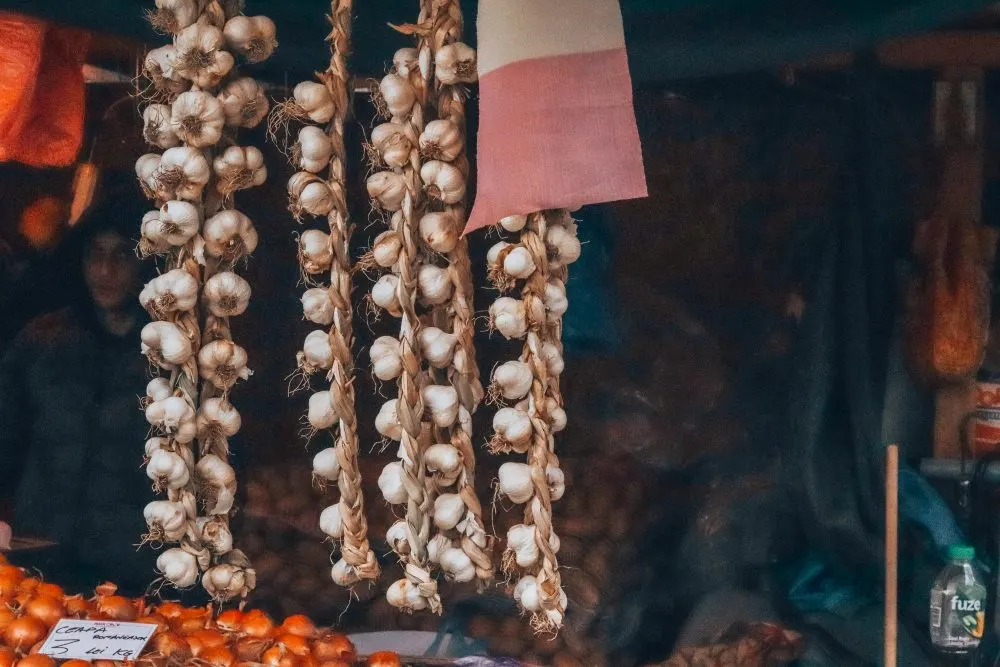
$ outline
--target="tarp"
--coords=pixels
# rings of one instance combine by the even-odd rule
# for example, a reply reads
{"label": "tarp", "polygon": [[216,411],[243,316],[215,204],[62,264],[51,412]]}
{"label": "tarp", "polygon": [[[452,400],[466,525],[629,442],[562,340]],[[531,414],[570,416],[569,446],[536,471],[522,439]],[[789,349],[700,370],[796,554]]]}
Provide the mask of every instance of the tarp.
{"label": "tarp", "polygon": [[[759,0],[751,4],[737,0],[622,0],[622,6],[631,71],[636,84],[660,82],[683,78],[750,71],[840,50],[862,49],[886,38],[928,30],[994,3],[984,0]],[[330,4],[322,0],[286,0],[282,2],[247,0],[246,13],[266,13],[276,21],[280,46],[274,57],[262,66],[261,73],[276,81],[305,75],[321,67],[328,55],[323,40],[328,26],[320,17]],[[76,0],[0,0],[0,7],[49,18],[67,24],[133,37],[152,43],[163,43],[164,37],[154,34],[143,18],[143,11],[153,5],[152,0],[102,0],[93,3]],[[356,3],[354,73],[375,74],[382,72],[394,49],[407,43],[408,38],[394,33],[385,23],[413,21],[418,3],[395,0],[369,0]],[[472,40],[476,1],[462,0],[468,26],[466,32]]]}

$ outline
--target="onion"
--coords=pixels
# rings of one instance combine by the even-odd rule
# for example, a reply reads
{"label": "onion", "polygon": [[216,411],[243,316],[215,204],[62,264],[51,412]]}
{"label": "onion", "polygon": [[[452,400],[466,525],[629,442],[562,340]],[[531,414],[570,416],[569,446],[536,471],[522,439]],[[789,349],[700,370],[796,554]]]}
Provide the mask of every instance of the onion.
{"label": "onion", "polygon": [[43,639],[47,633],[47,627],[39,620],[29,616],[24,616],[14,620],[7,626],[3,636],[5,641],[8,646],[20,651],[24,651]]}
{"label": "onion", "polygon": [[315,636],[317,632],[316,625],[305,615],[298,614],[287,617],[278,629],[279,634],[295,635],[300,637],[311,638]]}
{"label": "onion", "polygon": [[357,659],[356,649],[347,636],[336,632],[330,632],[319,637],[313,641],[312,650],[314,657],[322,662],[339,660],[351,663]]}
{"label": "onion", "polygon": [[28,602],[23,609],[24,614],[40,621],[48,628],[52,628],[64,615],[65,609],[61,600],[47,595],[37,595]]}

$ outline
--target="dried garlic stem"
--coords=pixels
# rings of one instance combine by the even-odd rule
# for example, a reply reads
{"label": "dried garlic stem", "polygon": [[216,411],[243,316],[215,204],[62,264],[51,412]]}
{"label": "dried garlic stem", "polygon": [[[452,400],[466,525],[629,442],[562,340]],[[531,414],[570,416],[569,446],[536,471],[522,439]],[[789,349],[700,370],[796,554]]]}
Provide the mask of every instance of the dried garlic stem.
{"label": "dried garlic stem", "polygon": [[[352,289],[352,272],[349,246],[351,231],[346,201],[340,196],[328,218],[333,256],[330,274],[331,284],[329,294],[334,306],[334,319],[329,338],[334,360],[330,373],[333,408],[339,419],[339,432],[337,438],[337,455],[340,465],[338,484],[344,535],[341,549],[342,557],[352,572],[345,573],[347,582],[354,579],[375,580],[379,576],[380,568],[368,540],[362,481],[358,462],[359,444],[354,388],[353,338],[351,297]],[[334,101],[336,111],[328,132],[333,148],[330,169],[331,191],[343,193],[346,188],[345,180],[346,152],[344,142],[344,124],[349,106],[347,56],[350,51],[352,0],[334,0],[331,4],[331,32],[328,37],[332,55],[325,82]]]}

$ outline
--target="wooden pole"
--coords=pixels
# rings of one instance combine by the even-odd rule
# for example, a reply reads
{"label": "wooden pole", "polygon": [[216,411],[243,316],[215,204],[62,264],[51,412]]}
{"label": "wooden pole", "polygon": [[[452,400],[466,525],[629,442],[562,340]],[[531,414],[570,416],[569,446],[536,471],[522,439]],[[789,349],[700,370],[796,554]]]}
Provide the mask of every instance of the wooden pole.
{"label": "wooden pole", "polygon": [[885,580],[884,667],[897,667],[897,631],[898,627],[897,614],[898,550],[898,466],[899,458],[898,445],[892,444],[887,447],[885,475]]}

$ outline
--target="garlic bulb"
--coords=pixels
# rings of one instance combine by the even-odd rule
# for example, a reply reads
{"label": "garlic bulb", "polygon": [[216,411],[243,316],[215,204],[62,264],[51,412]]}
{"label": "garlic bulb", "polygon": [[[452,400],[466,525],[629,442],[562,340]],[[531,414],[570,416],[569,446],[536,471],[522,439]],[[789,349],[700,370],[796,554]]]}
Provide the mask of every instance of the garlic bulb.
{"label": "garlic bulb", "polygon": [[427,607],[427,601],[421,594],[417,586],[408,579],[404,578],[393,583],[386,592],[386,599],[392,606],[412,612],[415,611],[421,611]]}
{"label": "garlic bulb", "polygon": [[531,468],[529,464],[514,462],[508,462],[501,465],[498,472],[500,490],[513,502],[519,504],[526,503],[533,495],[533,487],[531,477]]}
{"label": "garlic bulb", "polygon": [[370,176],[366,182],[368,194],[381,209],[388,211],[399,211],[402,207],[402,203],[407,191],[405,178],[401,173],[390,171],[380,171]]}
{"label": "garlic bulb", "polygon": [[176,136],[190,146],[201,148],[215,145],[221,137],[225,119],[220,101],[214,95],[201,91],[189,91],[180,94],[173,103],[171,110],[170,128]]}
{"label": "garlic bulb", "polygon": [[548,465],[546,468],[546,478],[549,489],[550,501],[558,501],[564,495],[565,489],[565,479],[563,471],[558,467],[554,465]]}
{"label": "garlic bulb", "polygon": [[252,569],[232,565],[225,563],[211,567],[206,570],[202,577],[202,586],[209,594],[213,600],[222,601],[228,600],[238,596],[244,598],[255,585],[255,574]]}
{"label": "garlic bulb", "polygon": [[398,461],[387,463],[378,479],[378,485],[386,501],[391,504],[401,504],[407,501],[407,494],[403,482],[403,474],[402,463]]}
{"label": "garlic bulb", "polygon": [[225,514],[229,512],[235,499],[236,483],[235,471],[229,464],[215,454],[207,454],[200,458],[195,469],[196,480],[199,490],[199,495],[206,504],[206,513],[211,514]]}
{"label": "garlic bulb", "polygon": [[322,84],[310,81],[298,83],[292,92],[295,103],[311,121],[322,124],[329,122],[333,117],[336,110],[335,104],[326,86]]}
{"label": "garlic bulb", "polygon": [[303,294],[301,298],[303,309],[304,318],[312,323],[323,325],[329,325],[333,323],[336,311],[336,307],[330,296],[329,288],[322,288],[319,287],[306,290]]}
{"label": "garlic bulb", "polygon": [[168,242],[160,224],[160,210],[154,210],[146,213],[143,217],[140,228],[141,232],[141,237],[138,247],[138,251],[143,258],[152,254],[165,254],[172,250],[173,246]]}
{"label": "garlic bulb", "polygon": [[161,208],[158,216],[149,218],[143,225],[143,235],[155,243],[161,241],[171,246],[182,246],[197,233],[200,225],[200,216],[196,207],[186,201],[172,200],[165,203]]}
{"label": "garlic bulb", "polygon": [[512,233],[520,232],[527,225],[527,216],[523,215],[511,215],[501,219],[498,224],[505,230]]}
{"label": "garlic bulb", "polygon": [[342,558],[333,565],[331,572],[331,577],[335,584],[345,587],[350,587],[362,580],[356,568],[348,564],[346,560]]}
{"label": "garlic bulb", "polygon": [[198,438],[203,442],[219,442],[235,435],[241,429],[241,416],[237,409],[225,399],[220,397],[214,397],[203,400],[198,412],[197,419]]}
{"label": "garlic bulb", "polygon": [[402,245],[402,239],[397,231],[393,230],[388,230],[379,234],[374,240],[371,252],[372,258],[377,265],[383,268],[391,268],[395,266],[398,260]]}
{"label": "garlic bulb", "polygon": [[462,470],[463,464],[462,457],[458,449],[448,443],[437,443],[427,448],[424,457],[425,463],[428,473],[436,475],[443,486],[453,483]]}
{"label": "garlic bulb", "polygon": [[189,80],[200,89],[208,89],[217,86],[233,67],[235,63],[233,56],[223,48],[223,34],[219,28],[203,23],[196,23],[178,32],[174,42],[177,53],[175,69],[180,75]]}
{"label": "garlic bulb", "polygon": [[187,485],[190,479],[189,471],[183,459],[177,454],[167,450],[161,449],[154,452],[146,466],[146,474],[154,483],[154,488],[159,491],[180,489]]}
{"label": "garlic bulb", "polygon": [[389,122],[378,125],[374,128],[370,139],[371,147],[384,164],[391,169],[402,168],[410,163],[411,153],[417,144],[412,127],[408,124]]}
{"label": "garlic bulb", "polygon": [[512,248],[505,256],[503,262],[503,269],[506,274],[517,279],[527,279],[536,270],[536,266],[528,249],[519,245]]}
{"label": "garlic bulb", "polygon": [[393,58],[393,66],[392,71],[405,78],[411,74],[419,71],[419,54],[417,48],[407,47],[396,51]]}
{"label": "garlic bulb", "polygon": [[164,318],[168,313],[189,311],[197,304],[198,286],[197,280],[189,273],[182,269],[174,269],[155,278],[144,286],[139,296],[139,301],[147,311],[155,318]]}
{"label": "garlic bulb", "polygon": [[188,146],[179,146],[168,149],[162,154],[158,168],[152,177],[157,198],[167,200],[176,198],[191,201],[199,200],[211,174],[211,169],[203,153],[196,148]]}
{"label": "garlic bulb", "polygon": [[337,452],[336,447],[329,447],[320,451],[314,456],[312,467],[314,479],[318,479],[327,482],[336,482],[339,476],[341,468]]}
{"label": "garlic bulb", "polygon": [[476,51],[462,42],[456,42],[444,46],[435,52],[435,75],[442,84],[451,85],[460,83],[471,84],[477,80]]}
{"label": "garlic bulb", "polygon": [[323,273],[329,270],[333,259],[333,252],[329,235],[321,230],[310,229],[303,232],[299,238],[299,263],[307,273],[312,274]]}
{"label": "garlic bulb", "polygon": [[334,192],[327,182],[308,172],[298,172],[290,178],[288,183],[289,207],[295,218],[299,220],[304,212],[314,216],[324,216],[333,211],[337,203]]}
{"label": "garlic bulb", "polygon": [[464,199],[466,191],[466,179],[464,174],[452,164],[438,160],[432,160],[423,164],[420,171],[420,176],[429,197],[440,200],[446,204],[456,204]]}
{"label": "garlic bulb", "polygon": [[419,221],[419,232],[422,240],[432,250],[443,254],[450,253],[457,245],[460,235],[459,224],[457,219],[453,213],[447,211],[443,212],[434,212],[425,214]]}
{"label": "garlic bulb", "polygon": [[447,531],[455,528],[465,516],[465,505],[462,499],[458,494],[450,493],[446,493],[438,496],[434,502],[433,519],[434,523],[439,529]]}
{"label": "garlic bulb", "polygon": [[175,587],[181,589],[190,587],[197,582],[199,569],[195,556],[180,548],[172,548],[165,551],[158,556],[156,563],[157,570]]}
{"label": "garlic bulb", "polygon": [[372,301],[378,306],[384,309],[392,315],[397,316],[401,313],[401,307],[398,298],[399,277],[394,274],[387,274],[380,277],[373,286],[371,294]]}
{"label": "garlic bulb", "polygon": [[547,414],[552,434],[560,432],[566,428],[568,421],[566,411],[559,405],[554,402],[550,403],[551,399],[547,399],[546,404]]}
{"label": "garlic bulb", "polygon": [[172,395],[172,390],[169,379],[162,377],[155,377],[147,383],[146,390],[146,395],[150,402],[164,399]]}
{"label": "garlic bulb", "polygon": [[175,94],[187,90],[189,82],[177,72],[175,66],[178,53],[173,45],[167,45],[152,50],[147,53],[143,65],[143,75],[151,81],[155,89],[168,94]]}
{"label": "garlic bulb", "polygon": [[152,455],[157,450],[165,448],[168,442],[168,438],[156,436],[148,439],[145,444],[144,448],[146,463]]}
{"label": "garlic bulb", "polygon": [[524,302],[510,297],[500,297],[489,307],[490,328],[499,331],[507,340],[524,338],[527,331],[527,322],[526,311]]}
{"label": "garlic bulb", "polygon": [[156,541],[177,542],[185,535],[187,523],[187,516],[183,504],[164,500],[159,500],[148,503],[145,507],[143,513],[149,530],[148,539]]}
{"label": "garlic bulb", "polygon": [[319,173],[329,164],[333,149],[331,138],[323,130],[315,126],[307,125],[300,129],[297,141],[293,147],[294,164],[298,168],[314,174]]}
{"label": "garlic bulb", "polygon": [[442,533],[437,533],[429,541],[427,547],[428,561],[439,565],[441,556],[445,551],[453,547],[453,543],[451,539]]}
{"label": "garlic bulb", "polygon": [[159,168],[161,160],[161,155],[154,153],[141,155],[137,160],[135,166],[135,172],[140,185],[143,191],[147,196],[152,197],[157,186],[155,176]]}
{"label": "garlic bulb", "polygon": [[148,422],[156,429],[173,437],[174,441],[185,444],[193,440],[197,432],[196,414],[194,408],[184,398],[176,396],[169,396],[163,399],[150,403],[145,410],[145,416]]}
{"label": "garlic bulb", "polygon": [[230,271],[224,271],[215,274],[206,281],[203,290],[203,294],[207,305],[211,313],[217,317],[228,317],[240,315],[246,311],[250,300],[251,288],[248,282],[238,275]]}
{"label": "garlic bulb", "polygon": [[175,33],[195,23],[204,9],[207,0],[155,0],[156,12],[150,13],[149,18],[151,25],[158,31],[169,33]]}
{"label": "garlic bulb", "polygon": [[330,342],[329,332],[323,330],[314,330],[307,335],[303,344],[301,364],[306,372],[310,373],[320,369],[325,370],[332,368],[335,355]]}
{"label": "garlic bulb", "polygon": [[248,217],[239,211],[228,209],[220,212],[206,220],[202,232],[205,245],[205,251],[211,256],[233,262],[253,252],[258,242],[258,235],[252,223]]}
{"label": "garlic bulb", "polygon": [[564,283],[558,279],[550,278],[546,285],[544,295],[544,301],[546,310],[549,316],[557,318],[561,317],[568,311],[568,300]]}
{"label": "garlic bulb", "polygon": [[199,373],[202,379],[210,382],[220,390],[227,391],[240,379],[248,379],[251,373],[247,366],[247,354],[244,348],[226,339],[218,339],[205,344],[198,353]]}
{"label": "garlic bulb", "polygon": [[387,382],[398,378],[402,371],[402,360],[399,340],[391,336],[381,336],[373,342],[369,352],[374,374],[382,381]]}
{"label": "garlic bulb", "polygon": [[402,437],[402,430],[398,420],[397,407],[397,403],[398,399],[390,399],[383,404],[378,413],[375,420],[375,425],[379,434],[386,438],[396,441],[400,441]]}
{"label": "garlic bulb", "polygon": [[475,578],[476,572],[475,567],[470,558],[462,549],[453,547],[445,550],[440,556],[440,565],[448,580],[461,583],[471,581]]}
{"label": "garlic bulb", "polygon": [[562,373],[565,367],[562,352],[558,346],[551,342],[546,341],[542,345],[539,351],[539,355],[546,365],[547,370],[550,376],[557,377]]}
{"label": "garlic bulb", "polygon": [[317,430],[329,429],[336,425],[339,418],[332,404],[330,391],[319,391],[312,394],[309,399],[308,406],[307,419],[311,427]]}
{"label": "garlic bulb", "polygon": [[143,138],[152,145],[165,149],[179,145],[180,140],[174,132],[171,126],[171,107],[164,104],[151,104],[143,110]]}
{"label": "garlic bulb", "polygon": [[251,146],[245,147],[231,146],[215,159],[213,163],[214,172],[219,179],[216,186],[220,193],[227,195],[239,190],[261,185],[266,181],[267,173],[262,152],[258,148]]}
{"label": "garlic bulb", "polygon": [[524,610],[530,612],[537,612],[540,608],[538,585],[536,578],[530,574],[521,578],[515,586],[513,596],[518,605]]}
{"label": "garlic bulb", "polygon": [[447,333],[436,327],[423,327],[418,333],[418,341],[424,358],[432,367],[442,369],[447,368],[451,363],[457,342],[457,336]]}
{"label": "garlic bulb", "polygon": [[424,264],[418,269],[417,281],[421,301],[428,305],[442,305],[451,298],[453,285],[448,270],[429,264]]}
{"label": "garlic bulb", "polygon": [[[507,549],[513,553],[518,566],[525,569],[535,565],[539,556],[539,551],[536,541],[536,528],[532,525],[518,524],[509,529],[507,535]],[[550,534],[549,543],[554,553],[559,552],[560,542],[558,537],[554,532]]]}
{"label": "garlic bulb", "polygon": [[214,555],[224,555],[233,550],[233,537],[226,523],[217,516],[211,517],[199,517],[196,521],[196,528],[202,544]]}
{"label": "garlic bulb", "polygon": [[519,361],[509,361],[502,364],[495,369],[493,375],[493,381],[502,396],[509,400],[518,400],[524,397],[530,391],[533,380],[533,375],[531,369],[526,363]]}
{"label": "garlic bulb", "polygon": [[379,95],[389,115],[394,118],[404,119],[409,117],[416,102],[416,94],[413,87],[407,79],[395,73],[390,73],[383,77],[379,84]]}
{"label": "garlic bulb", "polygon": [[249,17],[240,15],[234,17],[227,21],[223,29],[223,33],[226,44],[230,49],[244,58],[250,63],[259,63],[270,57],[277,45],[275,24],[271,19],[265,16],[257,16]]}
{"label": "garlic bulb", "polygon": [[409,553],[408,535],[408,528],[405,520],[398,520],[386,531],[386,540],[388,544],[394,552],[400,555],[404,555]]}
{"label": "garlic bulb", "polygon": [[447,119],[438,119],[427,123],[419,139],[420,153],[429,160],[440,160],[448,162],[453,161],[462,154],[465,146],[463,133],[457,124]]}
{"label": "garlic bulb", "polygon": [[493,419],[493,427],[502,444],[519,453],[526,453],[531,441],[533,429],[529,415],[525,412],[516,408],[504,407],[496,412]]}
{"label": "garlic bulb", "polygon": [[151,362],[167,370],[172,370],[190,359],[193,353],[191,341],[181,330],[178,326],[170,322],[154,321],[145,325],[141,332],[141,351]]}
{"label": "garlic bulb", "polygon": [[251,77],[242,77],[227,84],[219,94],[218,98],[221,104],[226,124],[231,126],[251,128],[257,126],[266,116],[269,110],[269,103],[264,90],[256,80]]}
{"label": "garlic bulb", "polygon": [[575,232],[575,224],[573,230],[564,225],[552,225],[547,228],[545,241],[548,249],[557,260],[559,265],[569,265],[578,260],[581,253],[581,244]]}
{"label": "garlic bulb", "polygon": [[459,401],[457,392],[454,387],[445,385],[435,385],[431,384],[424,387],[421,392],[425,408],[435,425],[441,428],[448,428],[455,424],[458,416]]}
{"label": "garlic bulb", "polygon": [[338,540],[343,538],[343,525],[341,511],[339,503],[336,503],[325,508],[321,513],[319,521],[319,525],[322,532],[333,539]]}

